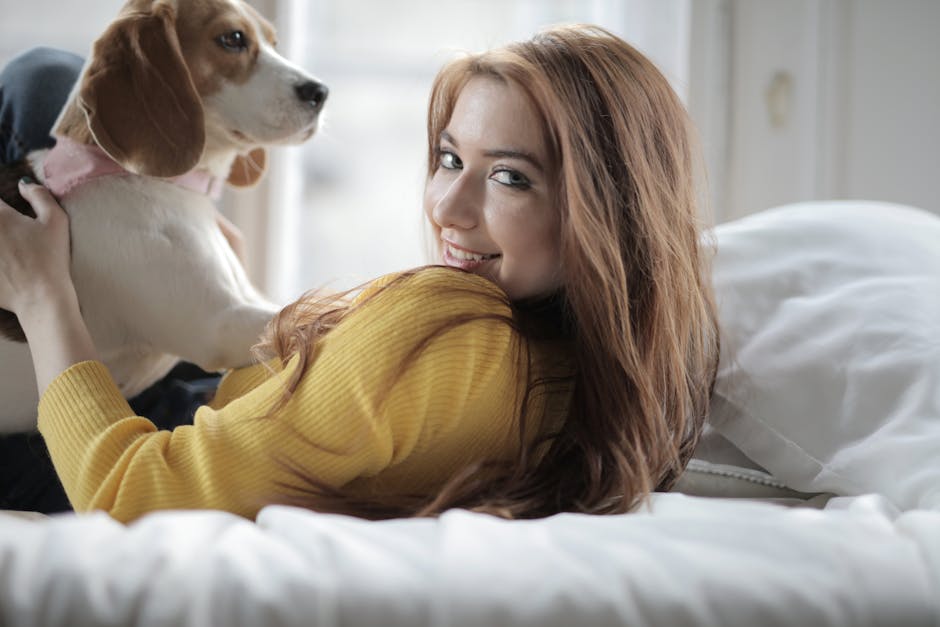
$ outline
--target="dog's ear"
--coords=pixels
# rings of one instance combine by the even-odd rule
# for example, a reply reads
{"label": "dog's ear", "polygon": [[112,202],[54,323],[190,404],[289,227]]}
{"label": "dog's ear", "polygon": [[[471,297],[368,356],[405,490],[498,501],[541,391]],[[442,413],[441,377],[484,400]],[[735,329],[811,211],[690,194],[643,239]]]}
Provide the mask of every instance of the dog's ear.
{"label": "dog's ear", "polygon": [[265,171],[267,166],[266,150],[262,148],[256,148],[247,155],[239,155],[233,163],[227,182],[234,187],[251,187],[258,183]]}
{"label": "dog's ear", "polygon": [[167,3],[156,2],[150,12],[132,13],[116,21],[95,43],[91,60],[80,89],[79,99],[93,137],[100,147],[125,168],[134,173],[160,177],[178,176],[190,170],[199,162],[205,143],[204,114],[201,101],[182,55],[175,29],[175,11]]}

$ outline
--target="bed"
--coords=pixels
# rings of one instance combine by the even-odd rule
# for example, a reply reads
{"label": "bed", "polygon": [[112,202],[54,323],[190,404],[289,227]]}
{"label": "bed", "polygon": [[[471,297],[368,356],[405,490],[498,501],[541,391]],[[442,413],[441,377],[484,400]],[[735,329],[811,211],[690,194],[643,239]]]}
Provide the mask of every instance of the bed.
{"label": "bed", "polygon": [[790,204],[715,228],[714,275],[723,334],[722,354],[714,402],[702,442],[674,492],[656,493],[634,513],[605,517],[565,514],[534,521],[506,521],[455,509],[435,519],[372,522],[280,506],[265,508],[254,522],[216,511],[160,511],[125,526],[100,513],[43,517],[20,513],[0,513],[0,625],[666,625],[841,625],[940,626],[940,218],[899,204],[845,201]]}

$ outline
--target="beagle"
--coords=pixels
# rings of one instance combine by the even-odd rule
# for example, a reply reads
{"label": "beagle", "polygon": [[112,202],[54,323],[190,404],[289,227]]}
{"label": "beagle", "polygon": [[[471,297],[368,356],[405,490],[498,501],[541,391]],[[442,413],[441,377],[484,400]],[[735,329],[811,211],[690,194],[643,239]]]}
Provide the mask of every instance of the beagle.
{"label": "beagle", "polygon": [[[275,52],[275,31],[267,21],[242,0],[129,0],[97,42],[52,131],[58,140],[54,149],[31,152],[26,158],[35,178],[52,189],[70,216],[72,244],[71,270],[83,314],[101,357],[128,399],[161,379],[181,358],[213,371],[249,364],[249,350],[277,309],[254,288],[217,225],[213,201],[223,182],[239,188],[256,184],[266,167],[265,146],[305,142],[315,133],[328,88]],[[28,348],[12,313],[0,311],[7,319],[0,321],[0,433],[35,429],[37,396]]]}

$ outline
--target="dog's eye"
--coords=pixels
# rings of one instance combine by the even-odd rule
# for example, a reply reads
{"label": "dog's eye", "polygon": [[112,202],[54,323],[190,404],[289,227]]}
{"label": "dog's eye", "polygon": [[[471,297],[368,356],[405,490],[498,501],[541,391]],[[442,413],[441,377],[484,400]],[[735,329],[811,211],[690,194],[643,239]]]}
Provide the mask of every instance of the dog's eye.
{"label": "dog's eye", "polygon": [[233,31],[216,38],[219,45],[228,50],[236,52],[247,50],[248,46],[248,40],[243,31]]}

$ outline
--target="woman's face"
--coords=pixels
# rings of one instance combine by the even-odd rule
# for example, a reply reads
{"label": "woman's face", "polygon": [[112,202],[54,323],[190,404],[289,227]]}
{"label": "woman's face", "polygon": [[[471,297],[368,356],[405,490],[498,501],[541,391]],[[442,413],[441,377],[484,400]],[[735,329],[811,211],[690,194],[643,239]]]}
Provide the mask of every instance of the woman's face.
{"label": "woman's face", "polygon": [[495,281],[512,299],[548,294],[560,285],[560,221],[548,180],[549,158],[537,112],[522,89],[512,83],[490,78],[477,77],[470,80],[460,93],[450,120],[439,138],[439,165],[425,188],[424,208],[434,230],[440,263],[468,270]]}

